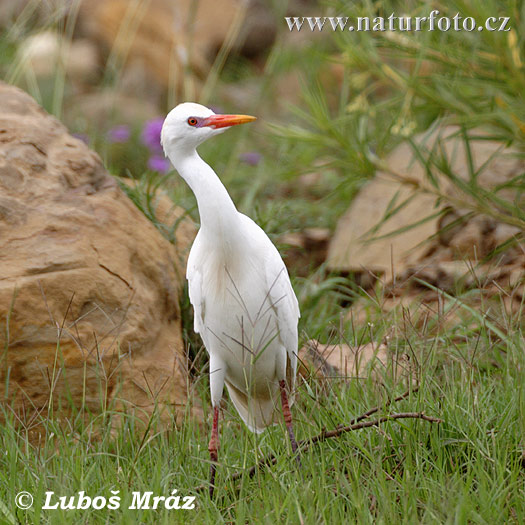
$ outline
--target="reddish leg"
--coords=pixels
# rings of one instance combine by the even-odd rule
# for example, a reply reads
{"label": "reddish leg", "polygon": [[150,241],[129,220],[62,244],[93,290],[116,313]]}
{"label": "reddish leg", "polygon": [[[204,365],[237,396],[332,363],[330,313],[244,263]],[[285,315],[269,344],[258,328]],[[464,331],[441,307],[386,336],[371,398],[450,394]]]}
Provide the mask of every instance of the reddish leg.
{"label": "reddish leg", "polygon": [[210,500],[213,496],[215,485],[216,464],[218,457],[218,449],[219,441],[218,430],[219,410],[219,406],[215,406],[213,409],[213,421],[211,439],[210,439],[208,448],[210,455],[210,459],[212,462],[210,469],[210,483],[209,490]]}
{"label": "reddish leg", "polygon": [[[281,395],[282,408],[285,422],[288,432],[290,440],[293,453],[296,452],[298,447],[293,430],[292,423],[292,417],[289,405],[288,398],[286,391],[286,385],[285,380],[281,380],[279,383]],[[299,455],[296,456],[299,467],[301,463]]]}

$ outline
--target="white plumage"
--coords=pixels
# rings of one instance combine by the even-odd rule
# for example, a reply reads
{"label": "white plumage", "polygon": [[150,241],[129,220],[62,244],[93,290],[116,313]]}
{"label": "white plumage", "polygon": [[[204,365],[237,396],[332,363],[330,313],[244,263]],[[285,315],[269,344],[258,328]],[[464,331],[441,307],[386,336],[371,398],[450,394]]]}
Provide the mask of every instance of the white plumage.
{"label": "white plumage", "polygon": [[221,247],[208,237],[204,229],[199,232],[189,256],[187,274],[191,302],[195,310],[195,331],[200,334],[210,355],[210,376],[212,400],[214,405],[219,402],[222,395],[223,378],[235,407],[250,430],[259,432],[275,421],[280,379],[287,379],[290,390],[293,390],[296,367],[298,305],[284,264],[277,250],[261,228],[245,215],[238,213],[235,239]]}
{"label": "white plumage", "polygon": [[[296,371],[297,331],[299,308],[286,268],[278,251],[262,229],[248,217],[238,212],[227,191],[215,173],[197,154],[196,147],[208,138],[222,132],[229,126],[251,121],[255,118],[242,115],[217,115],[209,109],[197,104],[184,103],[173,109],[166,118],[161,134],[164,151],[196,196],[201,222],[201,226],[190,252],[187,269],[190,299],[195,311],[194,330],[199,333],[210,356],[210,381],[211,397],[214,408],[214,430],[218,416],[218,408],[225,383],[236,409],[251,431],[260,432],[268,425],[276,422],[279,390],[293,449],[296,448],[283,379],[286,383],[288,392],[293,392]],[[210,453],[216,461],[215,433],[211,432]],[[213,493],[213,469],[210,493]]]}

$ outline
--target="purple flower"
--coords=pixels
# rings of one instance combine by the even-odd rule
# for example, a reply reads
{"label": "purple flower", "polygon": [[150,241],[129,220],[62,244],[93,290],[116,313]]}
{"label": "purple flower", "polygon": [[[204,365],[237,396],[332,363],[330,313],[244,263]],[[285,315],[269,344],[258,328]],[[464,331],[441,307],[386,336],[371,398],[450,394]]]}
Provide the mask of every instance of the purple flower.
{"label": "purple flower", "polygon": [[260,153],[256,152],[244,152],[246,153],[241,153],[239,156],[239,160],[251,166],[255,166],[258,165],[261,160],[262,157]]}
{"label": "purple flower", "polygon": [[114,143],[123,143],[128,141],[130,137],[130,131],[129,126],[125,125],[119,125],[112,128],[108,131],[107,136],[109,142]]}
{"label": "purple flower", "polygon": [[158,155],[152,155],[148,160],[147,164],[149,169],[161,173],[167,173],[171,169],[170,161],[166,158],[162,156]]}
{"label": "purple flower", "polygon": [[146,122],[144,127],[142,131],[141,138],[144,145],[148,147],[148,149],[154,153],[162,153],[162,148],[160,142],[160,136],[162,127],[164,120],[163,116],[155,119]]}

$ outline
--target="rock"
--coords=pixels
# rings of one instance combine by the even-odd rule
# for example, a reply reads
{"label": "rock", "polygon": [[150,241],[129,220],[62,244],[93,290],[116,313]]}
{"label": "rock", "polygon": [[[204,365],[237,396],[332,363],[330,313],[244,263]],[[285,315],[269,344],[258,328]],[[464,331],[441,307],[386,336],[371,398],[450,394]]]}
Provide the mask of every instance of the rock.
{"label": "rock", "polygon": [[16,30],[18,35],[21,29],[23,31],[29,27],[49,27],[56,24],[58,18],[66,14],[71,7],[71,0],[48,0],[44,2],[36,2],[33,0],[2,0],[0,3],[0,27],[5,28],[11,31]]}
{"label": "rock", "polygon": [[411,372],[405,356],[399,356],[389,351],[387,345],[373,343],[352,347],[346,344],[332,345],[322,344],[315,340],[310,340],[299,350],[299,374],[308,377],[311,373],[318,379],[324,380],[331,379],[361,380],[370,377],[375,381],[382,381],[387,377],[397,380],[407,377]]}
{"label": "rock", "polygon": [[[276,37],[279,20],[276,17],[274,11],[265,0],[249,0],[247,3],[245,19],[241,26],[237,40],[234,45],[234,51],[250,58],[259,56],[270,49],[274,42]],[[206,11],[202,10],[202,15],[204,18]]]}
{"label": "rock", "polygon": [[43,31],[27,38],[20,46],[18,50],[18,59],[25,73],[39,77],[55,77],[58,68],[63,67],[70,80],[74,82],[88,82],[96,79],[100,70],[97,50],[90,40],[84,39],[70,41],[53,31]]}
{"label": "rock", "polygon": [[202,0],[198,2],[191,0],[151,0],[145,5],[124,0],[84,0],[81,5],[79,17],[79,34],[84,35],[99,45],[102,54],[111,58],[124,77],[128,95],[137,96],[150,94],[141,92],[144,88],[144,72],[148,81],[146,88],[152,90],[155,82],[160,89],[192,98],[208,74],[216,53],[229,38],[233,38],[232,47],[254,54],[268,47],[275,37],[275,22],[268,7],[261,0]]}
{"label": "rock", "polygon": [[[21,418],[29,416],[29,408],[46,413],[50,399],[58,415],[65,415],[71,405],[97,413],[106,408],[129,411],[135,409],[147,418],[157,406],[164,422],[182,416],[188,403],[186,358],[182,341],[179,297],[183,275],[176,267],[180,251],[167,241],[134,205],[105,170],[99,157],[82,142],[70,136],[62,124],[42,110],[31,97],[14,87],[0,83],[0,283],[0,323],[5,327],[0,336],[0,346],[5,349],[0,365],[0,377],[6,401]],[[180,254],[186,250],[189,239],[181,238]]]}
{"label": "rock", "polygon": [[306,228],[299,232],[293,232],[281,235],[278,242],[285,245],[283,255],[284,260],[288,268],[294,270],[295,275],[305,276],[309,275],[314,269],[318,267],[325,261],[330,233],[329,229],[323,228]]}
{"label": "rock", "polygon": [[448,244],[456,257],[464,259],[478,260],[488,254],[489,250],[488,243],[485,242],[491,230],[495,229],[495,221],[483,216],[475,216],[463,225],[450,240]]}
{"label": "rock", "polygon": [[[385,287],[380,299],[373,301],[363,297],[351,306],[346,317],[358,326],[382,316],[386,321],[391,314],[393,331],[399,331],[400,337],[416,328],[422,337],[443,333],[452,334],[455,329],[464,334],[467,329],[473,332],[479,331],[482,324],[481,317],[489,319],[492,325],[498,326],[498,321],[521,316],[523,308],[523,299],[525,288],[525,246],[518,244],[493,261],[476,264],[467,259],[446,261],[444,256],[438,256],[433,260],[427,260],[427,266],[408,269]],[[506,327],[501,327],[501,332],[505,331]]]}
{"label": "rock", "polygon": [[[387,281],[394,273],[403,271],[409,255],[416,258],[425,252],[426,248],[422,243],[436,232],[435,221],[429,221],[415,228],[375,241],[371,239],[389,234],[418,221],[434,209],[436,199],[432,196],[419,194],[413,188],[401,185],[379,173],[375,178],[364,186],[354,200],[348,210],[339,221],[328,249],[328,268],[334,271],[353,272],[362,272],[368,270],[376,274],[386,276]],[[397,205],[407,202],[404,208],[378,227],[390,203]]]}
{"label": "rock", "polygon": [[[367,270],[383,276],[388,283],[397,274],[402,274],[410,267],[424,267],[427,263],[426,257],[436,251],[441,243],[450,247],[455,254],[465,257],[480,257],[487,253],[492,242],[488,235],[498,228],[498,223],[489,217],[480,216],[467,220],[458,220],[467,214],[469,197],[461,192],[443,175],[437,175],[439,189],[444,197],[439,203],[427,179],[424,168],[416,159],[409,144],[403,143],[385,160],[393,172],[399,174],[400,179],[379,171],[375,178],[364,186],[338,224],[328,252],[328,265],[331,270],[350,272],[360,272]],[[519,175],[525,167],[525,162],[512,148],[503,148],[500,143],[483,139],[483,131],[478,131],[480,139],[471,141],[470,146],[475,171],[484,166],[476,180],[481,187],[489,190]],[[415,142],[429,150],[436,148],[439,140],[453,173],[463,180],[469,180],[469,168],[463,141],[456,127],[446,127],[415,138]],[[502,198],[513,199],[516,191],[511,188],[498,192]],[[404,203],[399,211],[389,216],[388,211]],[[438,235],[440,227],[446,227],[442,235]],[[446,215],[440,217],[440,212],[446,209]]]}
{"label": "rock", "polygon": [[148,188],[139,188],[140,184],[137,180],[125,178],[120,181],[133,190],[137,189],[145,202],[141,202],[140,205],[145,207],[152,216],[152,220],[159,230],[163,233],[165,237],[171,240],[176,247],[177,261],[176,259],[178,275],[185,276],[186,271],[186,263],[190,248],[196,236],[198,230],[195,224],[189,217],[186,210],[174,204],[174,203],[162,189],[156,187],[152,195],[148,192]]}
{"label": "rock", "polygon": [[4,28],[13,23],[20,14],[26,7],[28,0],[5,0],[0,3],[0,27]]}
{"label": "rock", "polygon": [[[332,269],[356,272],[358,281],[363,288],[371,287],[379,276],[384,279],[383,294],[374,301],[362,297],[353,305],[346,316],[359,324],[393,312],[391,318],[402,322],[392,322],[395,330],[418,330],[428,335],[451,330],[480,330],[480,318],[474,312],[490,312],[490,318],[505,318],[521,315],[525,270],[525,249],[522,229],[498,221],[490,215],[470,213],[468,194],[464,194],[444,176],[437,174],[437,182],[442,198],[439,204],[431,193],[421,164],[415,163],[409,147],[401,144],[386,161],[405,183],[381,173],[365,185],[339,223],[328,252],[328,264]],[[483,132],[477,131],[481,139],[470,144],[474,170],[484,167],[477,178],[478,184],[486,190],[497,189],[499,196],[509,201],[523,197],[510,185],[504,184],[524,172],[525,162],[513,149],[483,138]],[[418,136],[415,141],[431,149],[435,147],[439,138],[453,173],[463,180],[469,180],[468,163],[463,141],[456,135],[458,128],[448,127],[426,136]],[[405,201],[407,205],[379,226],[388,209]],[[375,279],[362,279],[367,275],[374,275]],[[385,236],[397,230],[397,235]]]}
{"label": "rock", "polygon": [[[201,77],[206,69],[207,64],[198,47],[189,58],[185,33],[181,29],[181,19],[174,12],[176,5],[172,8],[167,1],[153,0],[147,4],[133,3],[126,0],[90,0],[81,2],[78,23],[80,34],[94,42],[99,48],[101,55],[108,58],[112,65],[119,73],[119,80],[127,86],[125,94],[129,96],[144,96],[143,72],[149,80],[149,86],[154,92],[154,104],[161,90],[171,85],[181,89],[184,74],[189,75],[193,72]],[[139,85],[134,85],[132,78],[139,79]],[[140,71],[138,75],[132,71]]]}
{"label": "rock", "polygon": [[523,233],[521,229],[515,226],[510,225],[501,223],[496,223],[494,228],[491,233],[491,241],[490,249],[494,250],[503,245],[509,241],[517,238]]}

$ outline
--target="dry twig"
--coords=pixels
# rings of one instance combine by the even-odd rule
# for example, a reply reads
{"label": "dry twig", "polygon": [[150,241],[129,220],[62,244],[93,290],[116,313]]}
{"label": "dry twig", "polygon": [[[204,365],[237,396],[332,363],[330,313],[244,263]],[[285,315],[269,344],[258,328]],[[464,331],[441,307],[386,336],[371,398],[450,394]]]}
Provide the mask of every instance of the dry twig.
{"label": "dry twig", "polygon": [[[403,419],[421,419],[433,423],[442,423],[441,419],[425,415],[424,412],[409,412],[395,413],[379,417],[373,420],[363,421],[381,409],[381,406],[376,406],[358,417],[350,421],[349,425],[345,426],[339,426],[335,429],[330,431],[322,430],[320,434],[300,441],[298,443],[298,453],[303,453],[316,443],[332,438],[338,437],[345,433],[371,427],[378,426],[388,421]],[[275,455],[271,454],[261,460],[247,471],[243,471],[237,472],[230,477],[228,481],[235,482],[246,474],[252,478],[256,471],[266,466],[274,465],[278,459]],[[393,403],[403,400],[419,389],[419,385],[392,400],[387,401],[385,406],[389,406]],[[199,492],[207,489],[209,485],[200,485],[195,490]]]}

